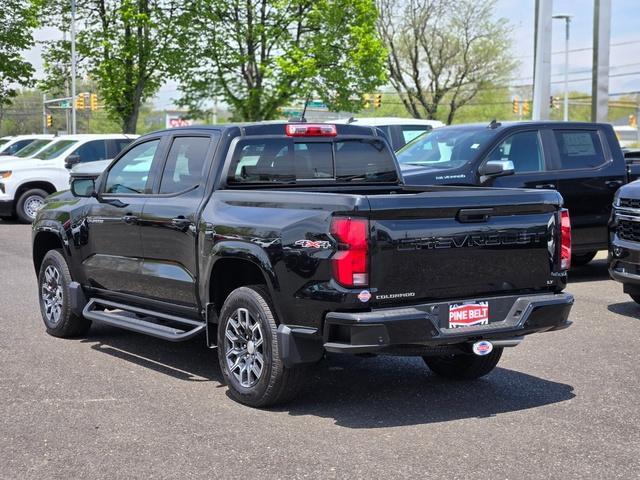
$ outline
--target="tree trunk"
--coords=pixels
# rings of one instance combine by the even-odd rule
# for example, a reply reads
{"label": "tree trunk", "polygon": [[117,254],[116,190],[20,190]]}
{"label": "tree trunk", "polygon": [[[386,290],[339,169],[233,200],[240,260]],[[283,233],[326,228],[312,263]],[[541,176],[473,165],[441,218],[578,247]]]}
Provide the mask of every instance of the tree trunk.
{"label": "tree trunk", "polygon": [[134,105],[130,115],[123,119],[122,127],[123,133],[128,134],[134,134],[136,133],[138,117],[139,117],[139,105]]}

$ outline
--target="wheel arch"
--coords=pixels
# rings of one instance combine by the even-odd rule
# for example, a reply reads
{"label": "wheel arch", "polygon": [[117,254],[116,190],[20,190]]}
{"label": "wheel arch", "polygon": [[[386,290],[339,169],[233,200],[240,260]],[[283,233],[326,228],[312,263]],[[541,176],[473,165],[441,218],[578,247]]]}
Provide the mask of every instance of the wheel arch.
{"label": "wheel arch", "polygon": [[63,251],[63,255],[66,255],[64,244],[59,234],[51,230],[41,230],[35,234],[32,246],[32,257],[36,275],[39,271],[43,260],[49,250],[60,249]]}
{"label": "wheel arch", "polygon": [[274,270],[266,253],[258,247],[241,242],[232,242],[233,244],[241,243],[242,250],[238,250],[239,245],[217,245],[214,252],[213,261],[206,277],[207,285],[206,292],[208,302],[212,302],[218,314],[226,298],[234,289],[244,286],[258,284],[265,285],[271,297],[278,287]]}
{"label": "wheel arch", "polygon": [[45,191],[49,194],[55,193],[57,190],[53,183],[46,181],[41,180],[37,181],[28,181],[20,185],[16,190],[15,201],[26,191],[32,189],[41,189]]}

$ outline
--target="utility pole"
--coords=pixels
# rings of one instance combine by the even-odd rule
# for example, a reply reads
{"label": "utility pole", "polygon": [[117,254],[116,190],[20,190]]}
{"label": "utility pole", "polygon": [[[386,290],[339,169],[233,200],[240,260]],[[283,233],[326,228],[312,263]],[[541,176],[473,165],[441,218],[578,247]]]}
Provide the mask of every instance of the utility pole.
{"label": "utility pole", "polygon": [[76,9],[76,0],[71,0],[71,26],[70,30],[71,40],[71,111],[72,134],[76,134],[77,129],[75,100],[76,98],[76,33],[75,25]]}
{"label": "utility pole", "polygon": [[549,106],[551,71],[551,42],[552,20],[552,0],[536,0],[536,20],[534,74],[532,113],[532,120],[545,120],[549,118]]}
{"label": "utility pole", "polygon": [[563,19],[565,22],[565,42],[564,75],[564,113],[563,118],[566,123],[569,119],[569,99],[568,86],[569,64],[569,50],[570,28],[571,15],[565,14],[552,15],[554,19]]}
{"label": "utility pole", "polygon": [[43,130],[43,134],[47,134],[47,123],[46,102],[46,93],[43,93],[43,107],[42,114]]}
{"label": "utility pole", "polygon": [[594,122],[608,122],[609,81],[610,41],[611,17],[611,0],[594,0],[593,56],[592,91],[592,103],[591,120]]}

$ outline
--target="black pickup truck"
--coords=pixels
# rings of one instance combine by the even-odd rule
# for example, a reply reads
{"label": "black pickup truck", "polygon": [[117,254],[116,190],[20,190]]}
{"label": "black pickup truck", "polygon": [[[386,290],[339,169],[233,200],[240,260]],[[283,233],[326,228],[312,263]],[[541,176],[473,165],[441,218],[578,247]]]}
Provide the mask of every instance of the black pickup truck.
{"label": "black pickup truck", "polygon": [[443,184],[519,188],[554,189],[560,192],[571,215],[573,266],[590,262],[598,251],[608,249],[607,227],[614,195],[618,188],[640,176],[640,164],[626,162],[612,126],[608,124],[542,121],[459,125],[436,129],[411,143],[397,153],[406,184],[420,185]]}
{"label": "black pickup truck", "polygon": [[473,379],[491,372],[505,347],[517,345],[526,334],[566,328],[573,297],[563,292],[571,251],[569,217],[558,192],[441,186],[409,187],[403,185],[397,162],[386,140],[375,128],[347,125],[265,123],[176,129],[145,135],[132,144],[97,178],[73,178],[70,191],[50,196],[33,225],[33,262],[38,277],[41,312],[48,333],[62,337],[84,334],[94,321],[173,341],[182,341],[203,333],[209,346],[217,346],[220,366],[233,398],[251,406],[263,406],[290,399],[299,384],[309,380],[304,367],[319,361],[326,352],[422,356],[433,371],[447,377]]}

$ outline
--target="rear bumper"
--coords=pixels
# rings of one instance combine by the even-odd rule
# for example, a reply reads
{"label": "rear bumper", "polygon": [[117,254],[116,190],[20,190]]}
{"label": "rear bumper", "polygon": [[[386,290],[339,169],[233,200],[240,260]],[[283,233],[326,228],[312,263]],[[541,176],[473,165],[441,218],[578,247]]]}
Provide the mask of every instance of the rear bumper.
{"label": "rear bumper", "polygon": [[441,302],[417,305],[409,307],[376,309],[368,312],[331,312],[326,315],[322,333],[313,328],[279,325],[278,332],[281,357],[285,365],[290,366],[315,362],[321,358],[324,351],[355,354],[370,353],[392,354],[409,356],[469,352],[471,343],[481,340],[489,340],[496,346],[516,346],[525,335],[567,328],[572,323],[568,319],[574,299],[569,293],[508,296],[489,299],[506,305],[501,316],[502,320],[485,325],[451,329],[442,327],[442,315],[448,316],[448,303]]}
{"label": "rear bumper", "polygon": [[381,309],[360,313],[332,312],[326,315],[324,334],[324,347],[327,351],[347,353],[367,353],[380,352],[401,353],[404,346],[408,352],[419,347],[429,348],[453,346],[483,340],[493,341],[504,345],[517,344],[516,339],[528,334],[567,328],[571,323],[568,318],[574,300],[572,295],[564,293],[511,297],[512,305],[503,320],[484,325],[456,328],[443,328],[441,310],[448,307],[448,303],[434,303],[402,308]]}

